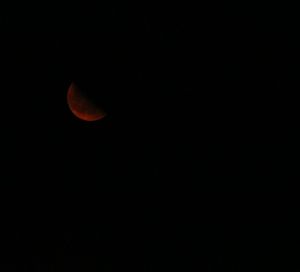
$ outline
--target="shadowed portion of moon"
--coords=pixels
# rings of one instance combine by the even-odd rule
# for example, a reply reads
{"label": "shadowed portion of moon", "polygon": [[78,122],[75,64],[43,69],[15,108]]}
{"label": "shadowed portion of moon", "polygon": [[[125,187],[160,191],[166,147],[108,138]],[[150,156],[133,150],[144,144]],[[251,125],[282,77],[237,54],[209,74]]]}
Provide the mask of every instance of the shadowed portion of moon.
{"label": "shadowed portion of moon", "polygon": [[85,95],[84,94],[76,84],[72,83],[69,88],[67,94],[67,102],[70,109],[73,114],[78,118],[85,121],[96,121],[101,119],[105,117],[105,112]]}

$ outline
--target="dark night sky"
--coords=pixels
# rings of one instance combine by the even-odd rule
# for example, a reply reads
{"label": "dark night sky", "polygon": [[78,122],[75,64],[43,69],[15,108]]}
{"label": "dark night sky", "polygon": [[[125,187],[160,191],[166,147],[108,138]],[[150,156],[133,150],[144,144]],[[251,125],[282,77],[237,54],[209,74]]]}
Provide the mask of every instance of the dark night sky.
{"label": "dark night sky", "polygon": [[[123,3],[114,5],[58,7],[53,5],[39,7],[39,12],[25,12],[29,6],[1,11],[1,123],[1,166],[3,223],[5,231],[1,234],[5,271],[170,271],[175,269],[185,271],[263,271],[279,268],[283,270],[299,269],[296,246],[299,242],[293,213],[297,217],[298,200],[291,195],[297,190],[299,151],[299,111],[297,93],[299,89],[298,42],[293,33],[299,24],[293,15],[277,7],[240,7],[204,5],[200,8],[176,6],[132,5]],[[76,119],[67,108],[66,95],[70,82],[74,82],[89,96],[107,110],[108,116],[99,122],[89,123]]]}

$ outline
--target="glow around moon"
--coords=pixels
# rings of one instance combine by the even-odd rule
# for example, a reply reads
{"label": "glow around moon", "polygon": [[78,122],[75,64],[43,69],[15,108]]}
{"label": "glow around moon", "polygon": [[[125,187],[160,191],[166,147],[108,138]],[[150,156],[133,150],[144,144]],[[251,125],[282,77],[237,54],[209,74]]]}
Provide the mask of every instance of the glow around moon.
{"label": "glow around moon", "polygon": [[72,83],[69,88],[67,94],[67,102],[70,109],[73,114],[78,118],[85,121],[96,121],[101,119],[105,117],[105,112],[98,106],[85,96],[84,94],[79,88],[76,84]]}

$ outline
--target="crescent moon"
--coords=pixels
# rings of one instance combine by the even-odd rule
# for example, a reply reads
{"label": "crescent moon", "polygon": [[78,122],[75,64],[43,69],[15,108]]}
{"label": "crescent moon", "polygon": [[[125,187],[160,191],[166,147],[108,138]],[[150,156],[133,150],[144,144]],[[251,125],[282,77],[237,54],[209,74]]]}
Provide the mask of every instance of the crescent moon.
{"label": "crescent moon", "polygon": [[96,121],[101,119],[105,117],[105,112],[98,106],[85,96],[76,84],[72,83],[69,88],[67,94],[67,102],[70,109],[73,114],[78,118],[85,121]]}

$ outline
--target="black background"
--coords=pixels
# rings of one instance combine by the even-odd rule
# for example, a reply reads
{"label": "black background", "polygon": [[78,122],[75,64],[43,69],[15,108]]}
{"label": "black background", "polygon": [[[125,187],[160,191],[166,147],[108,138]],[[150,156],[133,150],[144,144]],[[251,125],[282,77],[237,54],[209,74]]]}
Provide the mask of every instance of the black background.
{"label": "black background", "polygon": [[[299,152],[298,61],[297,21],[292,11],[279,6],[265,7],[207,4],[197,7],[176,5],[166,6],[118,4],[57,6],[53,4],[30,7],[27,2],[23,7],[3,8],[1,12],[1,143],[2,223],[3,271],[173,271],[235,271],[298,270],[299,236],[297,232],[298,200],[297,193]],[[87,95],[106,110],[108,116],[99,122],[83,122],[72,115],[67,105],[66,94],[71,82],[75,82]]]}

